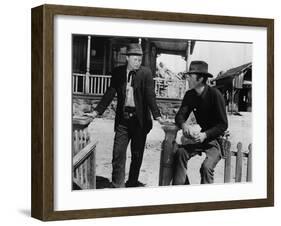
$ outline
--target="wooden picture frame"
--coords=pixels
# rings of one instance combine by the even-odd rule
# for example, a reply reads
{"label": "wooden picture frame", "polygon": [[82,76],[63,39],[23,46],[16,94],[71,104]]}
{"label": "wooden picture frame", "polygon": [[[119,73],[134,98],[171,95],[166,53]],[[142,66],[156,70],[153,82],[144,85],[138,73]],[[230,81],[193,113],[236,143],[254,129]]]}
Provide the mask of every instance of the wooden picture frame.
{"label": "wooden picture frame", "polygon": [[[32,118],[32,204],[31,210],[32,216],[43,221],[73,219],[92,218],[122,216],[184,212],[257,207],[274,206],[274,19],[235,17],[188,14],[117,9],[84,7],[53,5],[43,5],[32,9]],[[267,138],[267,148],[266,153],[267,173],[267,197],[263,199],[256,199],[210,202],[184,203],[161,205],[142,206],[68,210],[60,211],[54,211],[54,109],[54,37],[55,33],[54,26],[54,17],[58,15],[97,17],[108,18],[137,19],[147,21],[161,21],[204,24],[227,25],[236,25],[248,27],[261,27],[267,29]]]}

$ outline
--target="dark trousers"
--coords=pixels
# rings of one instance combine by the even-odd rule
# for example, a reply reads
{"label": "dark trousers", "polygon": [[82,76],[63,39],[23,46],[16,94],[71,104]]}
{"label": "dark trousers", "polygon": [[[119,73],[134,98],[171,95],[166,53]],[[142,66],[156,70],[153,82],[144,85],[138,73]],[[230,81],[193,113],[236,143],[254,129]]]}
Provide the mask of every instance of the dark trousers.
{"label": "dark trousers", "polygon": [[202,152],[202,151],[206,153],[206,157],[202,164],[200,169],[201,179],[201,184],[206,184],[213,183],[214,179],[214,169],[221,158],[221,152],[220,147],[217,141],[214,140],[208,143],[184,145],[177,150],[175,154],[173,182],[173,185],[180,185],[189,184],[189,180],[187,174],[187,164],[190,159],[198,153]]}
{"label": "dark trousers", "polygon": [[126,151],[129,143],[131,140],[131,161],[128,180],[129,184],[133,184],[137,183],[142,162],[146,139],[147,134],[144,132],[143,128],[140,127],[138,122],[136,116],[130,117],[132,118],[122,120],[122,121],[116,128],[114,141],[113,154],[112,165],[113,169],[112,174],[112,183],[113,187],[125,187],[125,177],[126,155]]}

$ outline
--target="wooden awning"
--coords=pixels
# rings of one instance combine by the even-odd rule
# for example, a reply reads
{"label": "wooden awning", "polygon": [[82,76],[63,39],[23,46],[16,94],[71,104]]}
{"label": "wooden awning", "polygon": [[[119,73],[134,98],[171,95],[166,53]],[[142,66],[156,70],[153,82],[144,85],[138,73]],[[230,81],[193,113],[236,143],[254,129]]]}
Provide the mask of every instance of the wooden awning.
{"label": "wooden awning", "polygon": [[[186,56],[186,51],[188,47],[188,43],[187,40],[172,40],[174,39],[168,40],[167,39],[163,40],[154,38],[149,38],[149,39],[156,47],[158,52],[160,52],[166,54],[171,54],[180,55],[184,57]],[[196,42],[192,40],[190,44],[191,44],[189,51],[189,54],[192,54],[194,49],[195,43]]]}

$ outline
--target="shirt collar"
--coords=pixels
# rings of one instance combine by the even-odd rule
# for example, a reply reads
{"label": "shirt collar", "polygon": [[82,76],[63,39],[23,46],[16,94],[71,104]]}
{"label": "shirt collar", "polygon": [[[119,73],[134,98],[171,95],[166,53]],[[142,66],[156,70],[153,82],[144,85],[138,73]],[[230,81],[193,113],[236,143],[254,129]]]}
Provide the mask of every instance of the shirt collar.
{"label": "shirt collar", "polygon": [[206,86],[205,84],[203,92],[199,95],[199,97],[204,98],[206,95],[208,88],[209,88],[207,84]]}

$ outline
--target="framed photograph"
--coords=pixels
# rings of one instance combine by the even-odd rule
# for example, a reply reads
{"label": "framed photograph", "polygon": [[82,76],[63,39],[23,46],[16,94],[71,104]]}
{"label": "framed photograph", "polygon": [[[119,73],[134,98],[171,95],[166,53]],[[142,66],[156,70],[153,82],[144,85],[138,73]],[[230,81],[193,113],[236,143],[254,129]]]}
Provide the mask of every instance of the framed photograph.
{"label": "framed photograph", "polygon": [[43,5],[32,9],[32,211],[32,216],[43,221],[184,212],[274,206],[274,19],[268,19],[130,10],[52,5]]}

